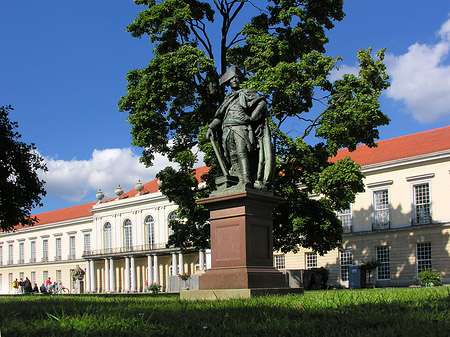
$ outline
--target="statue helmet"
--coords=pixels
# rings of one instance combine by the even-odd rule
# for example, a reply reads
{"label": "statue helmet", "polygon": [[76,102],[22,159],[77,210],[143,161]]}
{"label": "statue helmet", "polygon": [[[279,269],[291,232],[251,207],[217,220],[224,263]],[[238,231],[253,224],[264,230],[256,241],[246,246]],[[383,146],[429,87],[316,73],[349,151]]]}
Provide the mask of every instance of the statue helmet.
{"label": "statue helmet", "polygon": [[233,77],[238,76],[242,81],[243,76],[241,72],[236,66],[233,66],[225,72],[221,77],[219,84],[219,85],[223,85],[228,83]]}

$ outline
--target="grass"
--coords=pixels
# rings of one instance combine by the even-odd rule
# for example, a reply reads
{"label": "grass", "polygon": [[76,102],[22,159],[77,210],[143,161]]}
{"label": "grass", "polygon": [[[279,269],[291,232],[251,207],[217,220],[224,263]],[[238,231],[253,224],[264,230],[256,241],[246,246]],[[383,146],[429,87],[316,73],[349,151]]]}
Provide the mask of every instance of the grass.
{"label": "grass", "polygon": [[336,290],[307,292],[303,295],[261,297],[244,300],[210,301],[181,301],[177,295],[134,295],[30,296],[0,296],[0,322],[1,336],[198,336],[341,336],[450,336],[450,287],[436,287],[434,288],[347,290]]}

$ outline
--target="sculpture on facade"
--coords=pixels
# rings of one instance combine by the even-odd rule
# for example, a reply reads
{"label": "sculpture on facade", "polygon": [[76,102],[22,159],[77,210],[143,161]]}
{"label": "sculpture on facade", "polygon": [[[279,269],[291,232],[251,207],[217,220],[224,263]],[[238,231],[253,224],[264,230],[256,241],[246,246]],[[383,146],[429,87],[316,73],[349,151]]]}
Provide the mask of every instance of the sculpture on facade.
{"label": "sculpture on facade", "polygon": [[[274,165],[274,159],[268,122],[267,102],[264,97],[252,90],[240,87],[243,77],[239,70],[234,66],[227,71],[221,78],[220,85],[228,84],[231,88],[231,92],[226,95],[207,131],[206,137],[210,139],[224,176],[216,181],[220,188],[236,186],[238,188],[255,188],[261,190],[267,190],[271,187]],[[215,143],[216,138],[219,142],[219,147]]]}
{"label": "sculpture on facade", "polygon": [[71,271],[71,277],[76,280],[83,280],[85,274],[84,270],[81,269],[79,265],[77,265],[75,269]]}

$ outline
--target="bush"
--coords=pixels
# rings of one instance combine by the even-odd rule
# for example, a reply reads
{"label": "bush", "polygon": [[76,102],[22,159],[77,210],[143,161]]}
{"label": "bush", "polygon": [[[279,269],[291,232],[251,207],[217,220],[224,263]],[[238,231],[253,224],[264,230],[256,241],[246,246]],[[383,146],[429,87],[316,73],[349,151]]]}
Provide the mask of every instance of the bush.
{"label": "bush", "polygon": [[418,280],[421,285],[427,287],[431,287],[442,283],[442,276],[437,272],[433,271],[429,269],[428,269],[421,271],[415,278]]}
{"label": "bush", "polygon": [[160,285],[156,283],[151,283],[151,284],[147,286],[147,291],[151,291],[154,295],[155,294],[161,291],[161,285]]}

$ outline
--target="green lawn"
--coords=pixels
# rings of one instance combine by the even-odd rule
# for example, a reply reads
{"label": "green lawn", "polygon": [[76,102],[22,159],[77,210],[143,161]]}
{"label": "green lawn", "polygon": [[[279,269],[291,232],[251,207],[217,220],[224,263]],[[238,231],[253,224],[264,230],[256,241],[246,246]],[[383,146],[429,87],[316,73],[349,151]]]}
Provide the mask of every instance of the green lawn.
{"label": "green lawn", "polygon": [[125,295],[41,296],[37,295],[21,296],[0,296],[0,318],[1,336],[192,336],[327,336],[349,337],[354,336],[450,336],[450,287],[430,288],[313,291],[300,295],[262,297],[244,300],[204,301],[182,301],[175,295]]}

